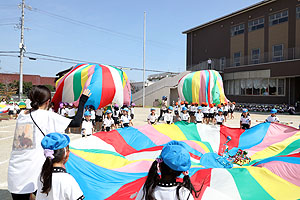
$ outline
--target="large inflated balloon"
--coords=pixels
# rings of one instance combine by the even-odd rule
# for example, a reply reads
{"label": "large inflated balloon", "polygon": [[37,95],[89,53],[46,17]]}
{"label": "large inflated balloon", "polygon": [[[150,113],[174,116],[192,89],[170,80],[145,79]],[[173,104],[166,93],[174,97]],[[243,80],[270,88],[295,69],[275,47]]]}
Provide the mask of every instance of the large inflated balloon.
{"label": "large inflated balloon", "polygon": [[[96,133],[84,140],[79,139],[71,142],[69,161],[66,163],[67,171],[73,175],[83,191],[87,200],[108,199],[133,199],[144,184],[149,169],[153,161],[159,156],[164,144],[172,140],[184,141],[191,156],[192,166],[189,171],[192,183],[199,189],[205,179],[201,195],[198,199],[246,199],[300,199],[300,155],[299,151],[300,141],[300,134],[299,129],[275,123],[262,123],[247,130],[202,124],[178,122],[171,125],[148,125],[114,130],[110,132],[102,132]],[[236,165],[231,168],[224,168],[215,160],[224,150],[228,135],[231,139],[227,144],[230,150],[236,148],[245,150],[251,158],[251,162],[241,167]]]}
{"label": "large inflated balloon", "polygon": [[79,64],[75,66],[74,65],[73,69],[57,81],[56,86],[56,92],[52,100],[55,104],[57,110],[60,102],[64,102],[73,103],[78,106],[79,99],[82,93],[86,88],[90,90],[92,94],[85,105],[93,105],[96,109],[104,107],[111,103],[115,103],[119,105],[129,105],[131,101],[131,90],[129,81],[127,76],[125,72],[119,69],[112,66],[96,64]]}
{"label": "large inflated balloon", "polygon": [[190,103],[194,102],[200,104],[203,102],[210,104],[215,103],[217,104],[229,102],[225,95],[223,87],[223,83],[221,75],[217,71],[213,70],[203,70],[201,71],[193,72],[188,74],[181,78],[178,84],[178,91],[179,97],[181,101],[186,101]]}
{"label": "large inflated balloon", "polygon": [[8,111],[8,106],[3,104],[0,104],[0,114],[3,113],[7,113]]}

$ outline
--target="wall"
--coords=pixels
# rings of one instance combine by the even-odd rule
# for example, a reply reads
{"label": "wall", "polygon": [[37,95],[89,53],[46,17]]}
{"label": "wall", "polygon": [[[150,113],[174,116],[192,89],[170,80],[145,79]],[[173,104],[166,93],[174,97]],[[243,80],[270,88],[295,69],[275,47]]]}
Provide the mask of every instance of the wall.
{"label": "wall", "polygon": [[[33,85],[50,85],[55,86],[55,77],[42,77],[38,75],[28,75],[24,74],[23,77],[23,81],[26,82],[32,82]],[[15,81],[19,81],[19,74],[10,74],[0,73],[0,82],[6,84],[11,83]]]}
{"label": "wall", "polygon": [[251,63],[251,50],[254,49],[260,49],[260,62],[263,62],[264,58],[264,35],[265,29],[263,28],[257,30],[249,32],[248,35],[248,63]]}

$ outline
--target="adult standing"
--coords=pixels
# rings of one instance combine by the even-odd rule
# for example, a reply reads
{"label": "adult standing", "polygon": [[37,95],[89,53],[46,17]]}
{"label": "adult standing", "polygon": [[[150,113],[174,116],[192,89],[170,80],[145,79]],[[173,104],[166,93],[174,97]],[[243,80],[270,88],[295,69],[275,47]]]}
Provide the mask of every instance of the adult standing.
{"label": "adult standing", "polygon": [[165,96],[162,97],[162,102],[160,112],[160,116],[158,118],[158,122],[159,122],[163,115],[164,114],[167,112],[167,97]]}
{"label": "adult standing", "polygon": [[21,113],[20,114],[17,120],[13,145],[8,168],[8,189],[12,195],[13,200],[29,200],[32,193],[34,193],[37,189],[38,177],[41,171],[42,166],[45,160],[43,153],[43,149],[41,145],[41,141],[46,134],[53,132],[58,132],[63,133],[68,126],[73,127],[79,127],[81,123],[83,108],[90,95],[90,91],[86,89],[80,97],[78,111],[74,119],[69,119],[53,112],[47,110],[51,100],[51,92],[47,87],[39,85],[33,88],[29,95],[32,109]]}

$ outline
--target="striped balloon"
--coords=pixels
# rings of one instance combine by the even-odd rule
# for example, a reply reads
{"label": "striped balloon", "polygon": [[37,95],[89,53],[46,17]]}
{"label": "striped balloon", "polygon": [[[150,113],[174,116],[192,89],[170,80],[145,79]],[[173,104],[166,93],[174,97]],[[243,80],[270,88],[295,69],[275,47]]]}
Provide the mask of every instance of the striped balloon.
{"label": "striped balloon", "polygon": [[8,106],[4,104],[0,104],[0,114],[3,113],[7,113],[8,111]]}
{"label": "striped balloon", "polygon": [[[262,123],[247,130],[202,124],[176,122],[175,124],[147,125],[139,127],[132,127],[114,130],[110,132],[102,132],[96,133],[85,140],[78,139],[70,142],[70,160],[66,163],[67,171],[72,174],[82,189],[87,200],[110,199],[108,200],[133,199],[144,184],[149,169],[153,161],[159,156],[164,144],[172,140],[182,141],[186,143],[191,156],[192,166],[189,171],[192,183],[199,189],[205,179],[204,186],[199,199],[242,199],[246,200],[259,199],[300,199],[300,134],[299,129],[275,123]],[[232,140],[227,143],[232,152],[237,148],[248,151],[248,156],[252,158],[250,163],[241,167],[237,166],[230,168],[220,168],[213,156],[224,152],[224,145],[229,135]]]}
{"label": "striped balloon", "polygon": [[200,104],[203,102],[210,104],[215,103],[217,104],[229,102],[225,95],[223,87],[223,83],[221,75],[217,71],[213,70],[203,70],[201,71],[193,72],[186,75],[179,80],[178,87],[178,91],[179,97],[181,101],[186,101],[190,103],[194,102]]}
{"label": "striped balloon", "polygon": [[77,106],[79,102],[79,99],[82,93],[86,88],[90,90],[92,94],[85,105],[93,105],[96,109],[104,107],[111,103],[115,103],[119,105],[129,105],[131,101],[131,90],[129,81],[127,76],[125,72],[119,69],[112,66],[96,64],[90,64],[88,63],[84,64],[79,64],[74,66],[72,70],[62,77],[56,82],[56,92],[52,100],[57,108],[60,102],[66,102],[73,103]]}

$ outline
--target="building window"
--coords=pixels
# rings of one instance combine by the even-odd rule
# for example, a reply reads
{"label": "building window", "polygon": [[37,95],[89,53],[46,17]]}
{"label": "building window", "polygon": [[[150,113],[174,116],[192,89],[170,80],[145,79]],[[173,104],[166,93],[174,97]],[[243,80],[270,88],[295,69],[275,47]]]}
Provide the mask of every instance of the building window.
{"label": "building window", "polygon": [[[265,79],[249,79],[235,80],[234,83],[234,94],[237,95],[244,95],[269,96],[281,96],[285,95],[285,79],[278,79],[272,78],[274,79],[263,78]],[[231,92],[229,88],[228,92]]]}
{"label": "building window", "polygon": [[272,26],[278,24],[283,23],[288,21],[288,10],[286,10],[284,11],[270,15],[269,18],[269,22],[271,27]]}
{"label": "building window", "polygon": [[224,69],[224,68],[226,64],[226,57],[222,57],[221,59],[220,57],[220,69]]}
{"label": "building window", "polygon": [[263,28],[264,28],[264,18],[258,18],[260,19],[256,19],[248,22],[249,32]]}
{"label": "building window", "polygon": [[244,32],[245,26],[244,24],[239,24],[241,25],[233,26],[231,29],[231,36],[235,36],[241,34],[245,33]]}
{"label": "building window", "polygon": [[251,52],[251,64],[258,64],[260,61],[260,49],[252,49]]}
{"label": "building window", "polygon": [[238,52],[234,53],[234,66],[240,66],[241,64],[241,52]]}
{"label": "building window", "polygon": [[283,44],[279,44],[281,45],[274,45],[272,49],[272,61],[282,61],[283,59]]}
{"label": "building window", "polygon": [[296,13],[297,19],[300,19],[300,6],[296,8]]}

